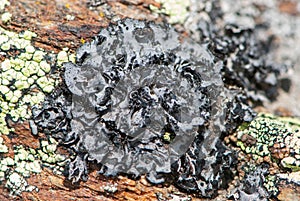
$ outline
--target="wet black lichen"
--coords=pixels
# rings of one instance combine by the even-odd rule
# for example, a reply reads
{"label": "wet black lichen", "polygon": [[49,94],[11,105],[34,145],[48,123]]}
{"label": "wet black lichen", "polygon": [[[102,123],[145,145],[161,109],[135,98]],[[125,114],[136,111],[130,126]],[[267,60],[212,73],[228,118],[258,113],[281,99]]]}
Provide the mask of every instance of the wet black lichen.
{"label": "wet black lichen", "polygon": [[224,27],[223,35],[221,35],[214,37],[210,49],[220,58],[224,61],[225,66],[222,70],[225,84],[234,85],[241,87],[248,93],[246,94],[255,101],[260,101],[264,99],[265,96],[273,101],[278,96],[278,77],[286,68],[281,65],[271,62],[268,58],[272,42],[272,37],[269,37],[267,41],[262,41],[258,39],[253,29],[242,28],[238,26],[229,24]]}
{"label": "wet black lichen", "polygon": [[266,97],[271,100],[275,100],[278,95],[279,81],[279,77],[286,69],[286,67],[280,64],[276,64],[268,58],[270,54],[269,54],[272,44],[272,40],[271,36],[268,41],[261,41],[257,38],[253,29],[247,29],[239,27],[235,25],[227,25],[224,29],[224,33],[225,34],[213,37],[210,49],[216,56],[224,61],[224,68],[221,70],[224,78],[224,83],[230,85],[235,85],[242,88],[253,101],[258,102],[264,101]]}
{"label": "wet black lichen", "polygon": [[33,119],[38,126],[39,130],[58,139],[62,144],[75,152],[76,158],[68,165],[68,177],[75,181],[87,179],[88,170],[87,165],[91,161],[99,164],[99,172],[110,177],[124,172],[135,177],[146,174],[149,181],[153,183],[160,183],[168,179],[181,189],[190,192],[196,192],[199,196],[210,197],[215,196],[218,189],[225,187],[232,179],[236,161],[235,154],[223,145],[221,139],[222,135],[228,131],[234,129],[242,122],[251,120],[254,114],[247,103],[247,99],[240,90],[224,87],[221,74],[222,65],[208,49],[206,45],[200,45],[192,41],[187,40],[180,42],[178,35],[169,25],[157,25],[151,22],[127,19],[121,21],[102,30],[91,43],[86,43],[77,50],[77,64],[65,63],[64,83],[52,94],[46,98],[42,108],[33,108]]}
{"label": "wet black lichen", "polygon": [[[282,87],[280,81],[280,75],[287,70],[286,66],[274,62],[277,60],[273,54],[276,46],[276,36],[270,34],[267,21],[261,24],[253,25],[247,24],[248,20],[243,20],[242,16],[246,16],[252,19],[245,10],[237,11],[229,11],[223,12],[222,9],[232,4],[218,0],[204,0],[191,6],[190,15],[185,25],[186,30],[191,37],[209,43],[208,48],[212,51],[215,56],[223,61],[222,76],[225,85],[240,87],[253,102],[261,104],[266,99],[275,100],[278,94],[278,88]],[[233,17],[236,22],[231,22]],[[229,15],[234,14],[235,17]]]}

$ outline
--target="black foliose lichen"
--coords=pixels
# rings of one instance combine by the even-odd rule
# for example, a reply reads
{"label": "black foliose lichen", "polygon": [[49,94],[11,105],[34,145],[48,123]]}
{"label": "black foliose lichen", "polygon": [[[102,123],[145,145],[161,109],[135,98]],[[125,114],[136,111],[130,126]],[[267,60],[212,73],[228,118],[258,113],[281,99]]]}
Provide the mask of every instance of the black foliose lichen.
{"label": "black foliose lichen", "polygon": [[224,83],[230,85],[235,85],[244,89],[244,90],[251,99],[255,101],[262,101],[266,97],[271,100],[273,100],[278,96],[279,75],[287,69],[284,66],[273,62],[268,58],[272,43],[272,37],[269,37],[267,41],[263,41],[258,39],[253,29],[249,28],[243,28],[233,24],[229,24],[224,27],[223,32],[212,39],[210,49],[216,56],[224,61],[224,67],[222,71],[224,79]]}
{"label": "black foliose lichen", "polygon": [[[223,61],[222,76],[225,85],[233,85],[241,88],[252,101],[259,104],[267,99],[275,100],[278,95],[278,89],[280,86],[280,75],[287,70],[287,67],[281,64],[273,62],[275,60],[271,55],[273,49],[274,51],[274,42],[275,36],[269,35],[262,38],[258,34],[262,29],[266,33],[267,26],[266,24],[258,25],[254,28],[247,27],[248,25],[241,26],[233,23],[227,24],[223,16],[224,14],[220,8],[220,0],[209,1],[205,0],[194,7],[191,16],[189,25],[193,30],[188,30],[193,38],[200,38],[200,40],[209,43],[208,47],[215,56]],[[208,17],[198,17],[202,14]]]}
{"label": "black foliose lichen", "polygon": [[222,65],[208,49],[206,44],[201,45],[189,40],[180,41],[177,33],[168,25],[157,25],[151,22],[127,19],[121,21],[102,30],[91,43],[86,43],[77,50],[77,64],[65,63],[64,82],[54,93],[48,96],[41,108],[33,108],[33,119],[38,126],[39,130],[58,139],[65,146],[74,151],[76,156],[68,167],[68,177],[75,181],[86,180],[88,172],[87,163],[92,162],[99,164],[99,172],[110,177],[124,172],[135,177],[146,174],[149,181],[153,183],[159,183],[169,180],[181,189],[190,192],[195,192],[204,197],[214,197],[219,188],[224,187],[232,180],[236,161],[235,154],[223,145],[221,139],[226,132],[234,129],[242,122],[251,120],[254,114],[247,103],[247,99],[241,91],[224,87],[221,74]]}

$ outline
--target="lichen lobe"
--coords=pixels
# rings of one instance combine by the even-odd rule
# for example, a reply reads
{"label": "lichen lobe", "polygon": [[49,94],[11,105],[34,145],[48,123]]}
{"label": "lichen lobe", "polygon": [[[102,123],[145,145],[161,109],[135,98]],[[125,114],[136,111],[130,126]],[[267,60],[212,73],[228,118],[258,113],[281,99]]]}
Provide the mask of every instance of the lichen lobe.
{"label": "lichen lobe", "polygon": [[[227,183],[223,178],[225,174],[230,175],[230,166],[233,160],[231,152],[227,150],[219,139],[224,121],[225,115],[223,108],[223,84],[220,72],[220,65],[206,47],[189,41],[179,42],[178,35],[169,25],[159,25],[149,22],[126,19],[121,21],[102,30],[91,43],[86,43],[77,50],[77,64],[65,63],[65,83],[69,91],[65,96],[68,107],[60,109],[65,115],[58,114],[53,116],[56,120],[56,124],[69,125],[60,130],[56,127],[55,135],[76,152],[76,158],[69,164],[69,178],[76,180],[87,179],[87,161],[96,161],[100,166],[100,172],[108,176],[113,176],[123,172],[136,177],[147,173],[148,180],[154,183],[164,182],[167,178],[171,178],[177,186],[186,191],[198,192],[203,196],[210,197],[215,195],[217,189]],[[38,111],[35,116],[42,115]],[[42,121],[36,121],[40,126]],[[57,94],[56,98],[62,97]]]}

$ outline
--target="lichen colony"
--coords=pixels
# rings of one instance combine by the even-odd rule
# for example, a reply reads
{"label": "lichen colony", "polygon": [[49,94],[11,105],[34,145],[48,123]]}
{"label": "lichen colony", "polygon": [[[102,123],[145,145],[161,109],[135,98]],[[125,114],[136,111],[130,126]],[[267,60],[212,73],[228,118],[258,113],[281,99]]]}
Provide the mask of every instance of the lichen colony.
{"label": "lichen colony", "polygon": [[213,55],[206,44],[199,44],[187,39],[181,39],[176,31],[167,24],[159,25],[150,22],[126,19],[102,29],[92,42],[85,44],[77,50],[76,63],[65,63],[64,82],[51,95],[47,97],[42,107],[33,108],[33,119],[39,130],[59,140],[61,144],[73,151],[75,157],[68,166],[68,177],[74,181],[86,180],[88,175],[88,163],[96,163],[99,168],[99,172],[107,176],[113,176],[124,173],[135,178],[145,174],[151,183],[171,182],[184,191],[193,192],[205,197],[214,197],[218,189],[225,187],[233,178],[236,160],[236,155],[223,144],[222,138],[226,132],[234,130],[240,123],[252,120],[254,113],[247,102],[247,98],[240,88],[223,84],[225,70],[221,60]]}

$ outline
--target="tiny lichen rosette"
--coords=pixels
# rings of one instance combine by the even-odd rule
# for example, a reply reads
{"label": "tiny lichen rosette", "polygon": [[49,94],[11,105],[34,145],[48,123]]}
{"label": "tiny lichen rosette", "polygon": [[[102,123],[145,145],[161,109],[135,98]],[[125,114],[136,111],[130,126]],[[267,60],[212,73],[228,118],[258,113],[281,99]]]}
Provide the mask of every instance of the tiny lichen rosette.
{"label": "tiny lichen rosette", "polygon": [[40,130],[57,138],[66,146],[72,148],[76,156],[70,163],[68,167],[68,177],[76,182],[81,179],[86,180],[88,171],[87,162],[97,162],[101,174],[112,176],[125,173],[137,177],[141,175],[147,175],[148,180],[153,183],[160,183],[169,178],[179,187],[184,190],[194,192],[200,192],[202,196],[213,197],[219,188],[230,181],[230,168],[232,164],[232,154],[223,144],[220,139],[221,134],[224,130],[226,105],[224,88],[220,71],[222,66],[207,49],[207,45],[201,45],[188,40],[180,41],[177,32],[167,24],[157,25],[151,22],[125,19],[102,30],[91,43],[86,43],[77,50],[76,64],[68,62],[63,64],[65,69],[64,84],[46,99],[42,110],[33,109],[33,117]]}

